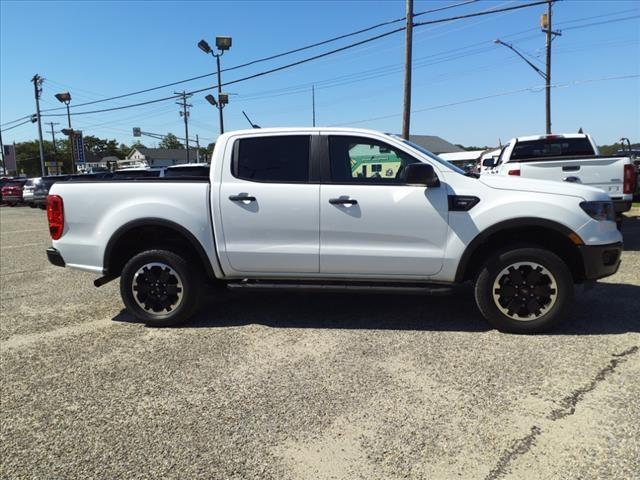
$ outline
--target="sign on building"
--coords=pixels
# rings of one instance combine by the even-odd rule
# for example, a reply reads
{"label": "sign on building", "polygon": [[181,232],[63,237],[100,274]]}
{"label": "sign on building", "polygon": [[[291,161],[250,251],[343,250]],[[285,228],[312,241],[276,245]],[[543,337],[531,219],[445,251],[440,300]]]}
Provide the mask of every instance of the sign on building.
{"label": "sign on building", "polygon": [[8,174],[8,172],[15,172],[17,168],[16,162],[15,145],[4,145],[3,157],[4,163],[5,174]]}
{"label": "sign on building", "polygon": [[74,160],[76,165],[85,163],[84,144],[83,140],[82,131],[74,130],[73,135],[73,150]]}

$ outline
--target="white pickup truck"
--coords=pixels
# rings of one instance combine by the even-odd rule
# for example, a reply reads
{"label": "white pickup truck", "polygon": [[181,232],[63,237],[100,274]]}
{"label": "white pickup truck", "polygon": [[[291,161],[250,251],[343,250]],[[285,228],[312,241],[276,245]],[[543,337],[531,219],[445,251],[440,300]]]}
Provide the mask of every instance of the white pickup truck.
{"label": "white pickup truck", "polygon": [[494,174],[579,183],[602,189],[611,197],[617,217],[631,208],[636,179],[635,166],[629,156],[601,156],[593,138],[587,134],[572,134],[530,136],[514,138],[507,143],[493,166],[487,173]]}
{"label": "white pickup truck", "polygon": [[217,140],[208,177],[144,178],[54,183],[48,199],[48,222],[54,245],[46,251],[51,263],[100,274],[96,287],[120,276],[121,297],[131,313],[151,326],[164,326],[186,321],[195,311],[204,288],[232,287],[248,289],[285,288],[433,292],[470,280],[475,283],[475,298],[482,315],[499,330],[525,333],[543,331],[565,316],[576,285],[616,273],[620,263],[623,238],[615,226],[612,202],[602,190],[585,186],[546,181],[470,175],[418,146],[394,136],[368,130],[324,128],[295,128],[287,129],[258,129],[225,133]]}

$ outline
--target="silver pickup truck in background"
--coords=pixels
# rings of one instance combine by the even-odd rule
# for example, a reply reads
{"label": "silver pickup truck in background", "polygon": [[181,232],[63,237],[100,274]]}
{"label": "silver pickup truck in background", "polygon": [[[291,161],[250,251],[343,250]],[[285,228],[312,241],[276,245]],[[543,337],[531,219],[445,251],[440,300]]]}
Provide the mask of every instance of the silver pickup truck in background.
{"label": "silver pickup truck in background", "polygon": [[514,138],[507,143],[499,156],[486,174],[513,176],[578,183],[598,188],[607,193],[613,201],[616,215],[619,221],[622,213],[630,210],[636,183],[635,166],[629,156],[601,156],[593,138],[587,134],[579,133],[572,134],[530,136]]}

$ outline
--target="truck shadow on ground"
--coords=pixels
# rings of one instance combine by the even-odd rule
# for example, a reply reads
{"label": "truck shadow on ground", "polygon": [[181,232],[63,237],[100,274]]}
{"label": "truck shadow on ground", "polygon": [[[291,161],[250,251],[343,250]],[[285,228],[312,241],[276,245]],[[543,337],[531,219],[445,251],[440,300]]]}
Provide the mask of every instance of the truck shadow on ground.
{"label": "truck shadow on ground", "polygon": [[[197,328],[215,328],[256,324],[277,328],[350,329],[483,332],[492,330],[476,308],[471,285],[457,287],[454,295],[440,297],[390,294],[307,293],[278,291],[270,292],[221,292],[216,296],[210,296],[204,301],[201,310],[189,322],[176,328],[186,329]],[[577,292],[574,304],[569,317],[548,334],[552,335],[590,335],[621,334],[629,332],[640,332],[640,286],[624,284],[599,284],[587,292]],[[130,314],[123,310],[112,320],[123,322],[137,322]]]}
{"label": "truck shadow on ground", "polygon": [[622,231],[625,251],[640,251],[640,216],[627,216],[623,221]]}

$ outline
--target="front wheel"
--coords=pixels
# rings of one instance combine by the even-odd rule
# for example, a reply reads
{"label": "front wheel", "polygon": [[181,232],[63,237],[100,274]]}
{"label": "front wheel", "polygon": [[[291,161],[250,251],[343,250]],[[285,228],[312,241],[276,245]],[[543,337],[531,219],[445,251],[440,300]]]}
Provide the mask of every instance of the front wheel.
{"label": "front wheel", "polygon": [[573,279],[567,265],[556,255],[550,251],[538,248],[512,248],[498,253],[489,259],[482,268],[476,280],[475,291],[476,302],[483,316],[496,328],[501,331],[516,333],[538,333],[549,329],[565,316],[568,306],[573,297]]}
{"label": "front wheel", "polygon": [[185,322],[190,318],[199,306],[200,294],[202,282],[200,271],[188,263],[185,258],[178,254],[170,251],[157,249],[140,253],[129,260],[122,271],[120,284],[121,296],[126,307],[133,315],[148,325],[160,327],[171,326]]}

